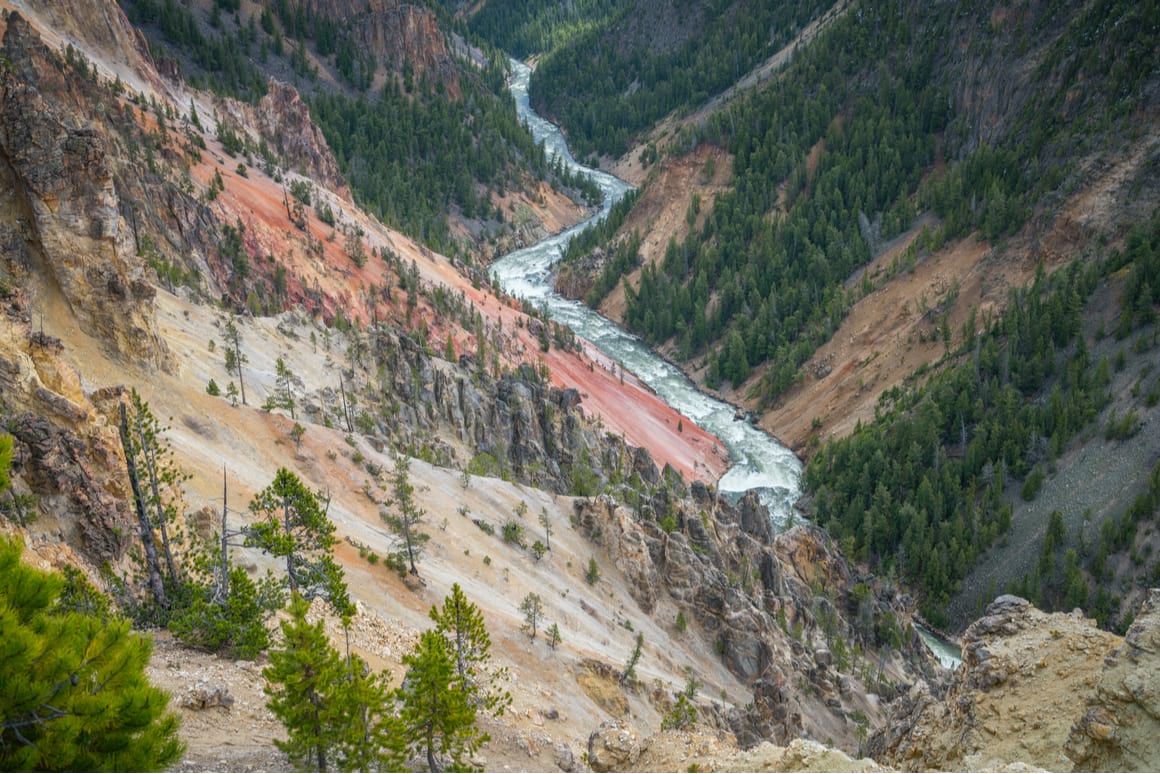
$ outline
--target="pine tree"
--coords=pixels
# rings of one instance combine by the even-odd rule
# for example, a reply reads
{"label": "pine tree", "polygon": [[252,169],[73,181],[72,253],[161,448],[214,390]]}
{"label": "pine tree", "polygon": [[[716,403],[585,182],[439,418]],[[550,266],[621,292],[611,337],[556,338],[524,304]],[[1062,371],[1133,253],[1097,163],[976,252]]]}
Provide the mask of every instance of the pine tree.
{"label": "pine tree", "polygon": [[553,531],[550,519],[546,508],[542,506],[539,517],[540,524],[544,527],[545,533],[545,547],[549,552],[551,549],[550,537]]}
{"label": "pine tree", "polygon": [[395,457],[395,467],[391,478],[393,499],[387,504],[393,507],[393,512],[385,511],[379,513],[381,518],[395,534],[402,548],[398,551],[399,566],[406,563],[412,575],[418,575],[416,563],[429,536],[417,530],[427,512],[419,507],[414,498],[414,485],[410,483],[409,476],[410,459],[400,454]]}
{"label": "pine tree", "polygon": [[489,737],[477,729],[476,710],[468,695],[454,684],[457,679],[454,657],[445,637],[436,630],[423,632],[414,651],[403,659],[407,672],[398,694],[402,704],[400,714],[408,755],[424,756],[431,771],[440,771],[447,767],[457,770],[469,770],[470,758]]}
{"label": "pine tree", "polygon": [[621,682],[626,685],[631,685],[636,679],[636,668],[642,655],[643,647],[643,633],[638,633],[635,640],[634,648],[630,655],[629,659],[621,675]]}
{"label": "pine tree", "polygon": [[227,373],[237,373],[242,405],[247,405],[242,367],[248,362],[248,357],[240,350],[241,333],[234,319],[230,318],[226,321],[224,330],[228,346],[225,351]]}
{"label": "pine tree", "polygon": [[528,631],[532,640],[536,638],[539,623],[542,617],[542,600],[540,596],[534,593],[528,593],[522,601],[519,609],[524,614],[525,620],[524,629]]}
{"label": "pine tree", "polygon": [[222,508],[220,526],[212,543],[201,544],[192,554],[192,561],[185,562],[186,585],[182,608],[175,611],[168,624],[169,630],[182,641],[232,658],[254,659],[269,646],[268,620],[285,602],[285,596],[280,583],[268,569],[262,580],[254,581],[243,569],[232,566],[228,549],[242,545],[237,539],[246,534],[246,530],[230,529],[228,522],[228,492],[226,472],[223,467]]}
{"label": "pine tree", "polygon": [[393,715],[385,675],[371,674],[360,657],[352,656],[346,660],[330,645],[321,620],[311,625],[306,619],[310,603],[296,595],[290,607],[290,619],[281,624],[284,641],[283,648],[271,654],[271,664],[262,672],[268,683],[264,691],[270,698],[267,705],[285,726],[289,739],[274,741],[278,748],[287,754],[293,764],[302,770],[326,771],[333,765],[339,770],[397,770],[402,766],[400,729]]}
{"label": "pine tree", "polygon": [[184,749],[177,735],[178,718],[167,711],[168,695],[149,684],[144,671],[152,647],[149,639],[131,633],[128,620],[109,620],[64,609],[57,603],[65,583],[60,575],[41,572],[21,563],[21,544],[0,538],[0,766],[1,770],[158,771],[176,762]]}
{"label": "pine tree", "polygon": [[594,585],[599,581],[600,577],[599,567],[594,557],[591,557],[585,574],[585,581],[590,585]]}
{"label": "pine tree", "polygon": [[334,526],[326,515],[327,499],[307,488],[295,474],[281,467],[270,486],[258,493],[248,507],[259,520],[248,528],[245,544],[285,560],[287,589],[309,600],[319,596],[327,599],[339,614],[348,614],[353,610],[341,569],[330,555],[335,541]]}
{"label": "pine tree", "polygon": [[137,520],[137,532],[142,544],[148,584],[154,606],[160,610],[166,610],[169,606],[152,524],[145,505],[146,501],[141,489],[137,466],[137,456],[134,450],[135,445],[129,423],[125,403],[121,402],[119,407],[120,413],[119,432],[134,501]]}
{"label": "pine tree", "polygon": [[133,389],[131,393],[130,409],[131,441],[129,447],[137,458],[137,467],[147,488],[145,505],[151,513],[152,525],[161,538],[161,547],[171,594],[181,596],[184,584],[177,553],[185,542],[178,526],[178,502],[181,484],[190,478],[178,465],[170,443],[164,434],[168,429],[153,414],[147,402]]}
{"label": "pine tree", "polygon": [[289,433],[289,435],[294,442],[296,449],[300,448],[302,440],[306,432],[306,428],[298,422],[296,420]]}
{"label": "pine tree", "polygon": [[474,706],[487,710],[494,716],[501,716],[512,701],[509,693],[497,690],[483,683],[484,670],[490,661],[490,637],[486,629],[482,614],[478,607],[468,600],[458,583],[452,585],[451,593],[445,598],[442,608],[432,607],[428,615],[435,624],[435,630],[446,638],[454,658],[457,677],[461,689],[468,693]]}
{"label": "pine tree", "polygon": [[295,384],[298,380],[288,367],[283,357],[279,356],[276,361],[276,394],[268,401],[268,405],[273,408],[283,408],[289,411],[292,419],[296,420],[296,402],[293,389]]}
{"label": "pine tree", "polygon": [[[229,582],[224,594],[219,598],[212,583],[196,583],[191,586],[189,603],[169,621],[168,628],[180,641],[236,659],[250,660],[255,658],[270,646],[270,637],[266,622],[286,597],[272,575],[256,583],[241,567],[231,567],[228,574]],[[199,576],[213,576],[207,568],[197,567]]]}
{"label": "pine tree", "polygon": [[562,641],[562,637],[557,623],[553,622],[553,624],[548,628],[547,633],[548,641],[551,648],[555,650]]}

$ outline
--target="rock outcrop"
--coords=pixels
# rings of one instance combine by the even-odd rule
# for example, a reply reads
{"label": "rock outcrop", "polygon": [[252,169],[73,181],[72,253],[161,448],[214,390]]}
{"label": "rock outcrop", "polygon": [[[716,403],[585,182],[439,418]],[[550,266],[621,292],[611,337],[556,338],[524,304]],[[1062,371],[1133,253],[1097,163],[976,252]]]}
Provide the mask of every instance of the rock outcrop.
{"label": "rock outcrop", "polygon": [[804,772],[870,772],[886,770],[870,759],[852,757],[843,752],[811,740],[795,739],[782,746],[766,742],[747,750],[741,750],[729,740],[699,732],[670,732],[661,733],[643,740],[641,753],[634,764],[624,770],[631,771],[731,771]]}
{"label": "rock outcrop", "polygon": [[733,674],[753,687],[753,705],[722,720],[746,748],[769,739],[784,745],[803,734],[854,749],[866,722],[876,727],[882,718],[878,696],[919,681],[936,678],[937,668],[908,621],[907,601],[890,589],[852,569],[826,535],[814,527],[798,527],[772,538],[767,518],[755,518],[761,507],[752,494],[733,507],[702,484],[695,484],[688,499],[679,498],[663,485],[633,508],[621,507],[609,496],[575,502],[575,525],[611,557],[643,613],[657,617],[681,610]]}
{"label": "rock outcrop", "polygon": [[641,752],[640,735],[636,728],[626,721],[614,719],[603,723],[593,731],[588,740],[588,763],[593,772],[627,771],[639,759]]}
{"label": "rock outcrop", "polygon": [[80,48],[99,53],[103,61],[117,70],[127,69],[141,81],[161,91],[162,82],[157,73],[147,40],[140,30],[132,26],[119,4],[100,0],[37,0],[27,12],[38,16],[42,25],[51,29],[63,38],[76,42]]}
{"label": "rock outcrop", "polygon": [[166,365],[169,351],[157,332],[153,307],[154,289],[146,280],[142,263],[133,253],[132,238],[121,216],[108,137],[75,106],[84,100],[68,67],[46,47],[27,21],[15,12],[9,16],[0,57],[8,63],[0,73],[0,187],[10,192],[0,206],[0,240],[18,249],[3,258],[11,263],[14,256],[26,265],[12,265],[12,271],[37,270],[48,298],[59,293],[83,329],[120,357]]}
{"label": "rock outcrop", "polygon": [[353,203],[350,189],[339,169],[338,164],[321,130],[312,120],[307,106],[293,86],[272,78],[267,82],[267,93],[254,105],[231,99],[219,99],[216,103],[220,121],[225,121],[241,136],[248,137],[257,145],[263,142],[276,151],[290,168],[338,195],[347,202]]}
{"label": "rock outcrop", "polygon": [[[369,347],[375,373],[369,389],[358,397],[361,404],[378,410],[365,412],[363,431],[380,439],[391,438],[397,445],[466,469],[474,459],[473,469],[482,474],[507,477],[560,494],[575,491],[578,479],[587,476],[601,486],[616,477],[628,479],[634,472],[653,484],[660,479],[658,469],[646,450],[629,446],[619,437],[605,432],[583,413],[580,395],[575,389],[561,389],[548,384],[532,366],[525,364],[497,380],[478,366],[472,356],[464,354],[456,364],[433,356],[411,337],[383,324],[371,331]],[[313,422],[339,424],[342,398],[337,389],[326,389],[304,402],[303,411]]]}
{"label": "rock outcrop", "polygon": [[315,5],[323,13],[343,23],[349,30],[359,50],[372,55],[377,63],[385,65],[396,74],[404,72],[404,66],[410,68],[416,78],[429,77],[433,83],[442,80],[449,95],[455,97],[459,95],[458,74],[434,12],[422,5],[385,0],[323,0]]}
{"label": "rock outcrop", "polygon": [[1160,771],[1160,589],[1153,588],[1122,643],[1106,659],[1094,695],[1071,730],[1064,751],[1074,762],[1076,771]]}
{"label": "rock outcrop", "polygon": [[132,519],[124,483],[124,463],[117,433],[82,389],[79,373],[62,361],[62,343],[31,329],[29,308],[22,292],[9,290],[0,317],[0,423],[15,439],[12,474],[16,494],[34,495],[42,532],[54,532],[60,541],[75,547],[95,566],[120,559],[130,540]]}
{"label": "rock outcrop", "polygon": [[[1115,717],[1129,718],[1123,706],[1111,708],[1112,697],[1127,698],[1116,678],[1134,673],[1136,666],[1154,672],[1155,662],[1144,666],[1138,654],[1113,634],[1100,630],[1079,612],[1046,614],[1019,597],[1001,596],[986,609],[984,616],[968,628],[963,638],[963,660],[943,698],[917,685],[892,706],[890,720],[869,741],[869,752],[876,760],[904,770],[996,769],[1015,762],[1051,770],[1071,770],[1070,754],[1102,769],[1117,768],[1115,755],[1140,755],[1139,747],[1125,736],[1127,748],[1117,753]],[[1146,617],[1144,630],[1157,634],[1155,616]],[[1127,701],[1136,710],[1146,707],[1133,697]],[[1153,762],[1156,754],[1154,730],[1150,738]],[[1107,680],[1107,689],[1101,696],[1095,688]],[[1081,714],[1090,721],[1071,728]],[[1108,676],[1118,662],[1123,670]],[[1146,640],[1150,636],[1142,632],[1136,641]]]}

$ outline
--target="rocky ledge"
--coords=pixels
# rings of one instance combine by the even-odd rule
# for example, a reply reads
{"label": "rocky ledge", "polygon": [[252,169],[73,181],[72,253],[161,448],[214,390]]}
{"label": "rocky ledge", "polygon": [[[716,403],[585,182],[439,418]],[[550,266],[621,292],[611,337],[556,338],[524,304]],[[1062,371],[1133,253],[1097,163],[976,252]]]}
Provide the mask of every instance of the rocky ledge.
{"label": "rocky ledge", "polygon": [[998,769],[1018,763],[1053,770],[1157,770],[1160,766],[1160,600],[1160,590],[1153,590],[1125,639],[1099,629],[1080,612],[1047,614],[1020,598],[1007,595],[997,598],[963,636],[963,661],[943,699],[933,695],[919,684],[893,704],[888,721],[870,740],[869,751],[876,760],[906,770]]}
{"label": "rocky ledge", "polygon": [[[851,566],[824,532],[814,527],[801,527],[773,536],[768,517],[752,493],[733,506],[700,482],[683,491],[678,479],[658,488],[652,496],[626,507],[607,496],[575,500],[574,525],[609,556],[626,579],[634,600],[644,614],[673,621],[679,613],[688,620],[689,636],[702,637],[734,675],[753,688],[753,702],[744,709],[717,711],[710,705],[701,709],[744,749],[768,740],[784,746],[800,736],[826,741],[853,753],[866,733],[880,725],[886,700],[916,683],[938,682],[938,667],[910,624],[910,601],[896,589]],[[614,737],[595,754],[606,758],[623,746]]]}

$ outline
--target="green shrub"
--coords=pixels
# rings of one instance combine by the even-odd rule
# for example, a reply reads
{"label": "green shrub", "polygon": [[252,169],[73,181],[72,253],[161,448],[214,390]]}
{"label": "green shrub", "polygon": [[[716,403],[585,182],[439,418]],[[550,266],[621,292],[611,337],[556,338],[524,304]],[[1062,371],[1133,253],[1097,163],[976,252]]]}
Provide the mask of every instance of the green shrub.
{"label": "green shrub", "polygon": [[600,574],[598,565],[594,557],[591,557],[585,574],[585,580],[590,585],[594,585],[600,580]]}
{"label": "green shrub", "polygon": [[505,543],[514,544],[522,548],[524,547],[525,543],[523,536],[523,527],[514,521],[510,521],[504,524],[502,531],[502,537]]}
{"label": "green shrub", "polygon": [[1041,465],[1037,465],[1028,475],[1025,480],[1021,490],[1021,496],[1024,501],[1033,501],[1038,495],[1045,478],[1045,473]]}

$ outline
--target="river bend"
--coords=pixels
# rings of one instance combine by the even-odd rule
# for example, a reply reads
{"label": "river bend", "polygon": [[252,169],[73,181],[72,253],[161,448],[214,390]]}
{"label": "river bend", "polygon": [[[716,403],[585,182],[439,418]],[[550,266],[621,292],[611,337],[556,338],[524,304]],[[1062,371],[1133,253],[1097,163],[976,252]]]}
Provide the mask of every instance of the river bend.
{"label": "river bend", "polygon": [[598,184],[604,195],[601,211],[573,227],[525,248],[506,254],[492,265],[490,272],[503,290],[547,310],[552,319],[565,324],[642,381],[671,406],[724,443],[732,465],[716,484],[724,494],[736,496],[755,489],[769,510],[775,529],[786,529],[798,520],[793,505],[800,495],[802,465],[796,455],[748,421],[735,418],[735,408],[700,391],[681,371],[656,354],[640,339],[579,302],[562,297],[552,289],[552,266],[561,258],[569,241],[590,225],[606,217],[613,205],[633,188],[610,174],[581,165],[573,158],[559,129],[530,108],[528,92],[531,69],[526,65],[512,59],[511,87],[518,113],[552,161],[558,158],[573,172],[587,176]]}

